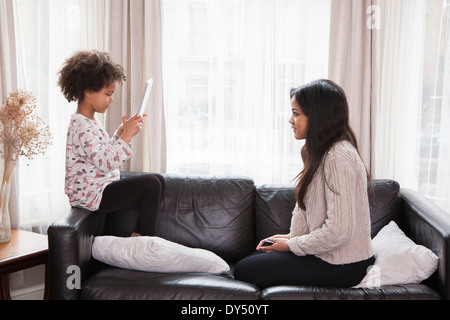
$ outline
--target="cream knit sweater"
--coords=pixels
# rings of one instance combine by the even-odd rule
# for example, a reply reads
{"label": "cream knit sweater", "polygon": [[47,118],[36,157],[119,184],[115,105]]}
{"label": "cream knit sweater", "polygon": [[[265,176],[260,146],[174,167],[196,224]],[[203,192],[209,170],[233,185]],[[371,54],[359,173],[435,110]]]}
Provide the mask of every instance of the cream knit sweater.
{"label": "cream knit sweater", "polygon": [[291,224],[289,246],[293,253],[300,256],[309,255],[314,255],[331,264],[346,264],[360,261],[370,258],[373,254],[370,235],[370,218],[365,167],[356,150],[349,142],[343,141],[335,144],[324,158],[323,164],[311,183],[305,196],[306,211],[301,210],[297,205],[294,210]]}

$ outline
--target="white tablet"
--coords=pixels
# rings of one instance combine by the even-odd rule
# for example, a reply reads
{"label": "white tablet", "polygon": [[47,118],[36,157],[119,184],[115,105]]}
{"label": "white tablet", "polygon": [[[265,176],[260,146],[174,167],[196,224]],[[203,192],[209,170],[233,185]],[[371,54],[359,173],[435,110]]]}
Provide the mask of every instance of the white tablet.
{"label": "white tablet", "polygon": [[146,87],[142,100],[139,112],[138,114],[141,116],[143,116],[144,115],[148,100],[153,83],[153,79],[149,79],[146,83]]}

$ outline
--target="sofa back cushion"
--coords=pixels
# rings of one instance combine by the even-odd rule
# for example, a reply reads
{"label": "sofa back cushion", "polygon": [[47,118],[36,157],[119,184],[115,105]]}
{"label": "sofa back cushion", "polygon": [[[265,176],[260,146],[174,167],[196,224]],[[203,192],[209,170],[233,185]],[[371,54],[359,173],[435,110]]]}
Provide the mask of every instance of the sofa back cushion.
{"label": "sofa back cushion", "polygon": [[[296,202],[295,189],[291,186],[283,186],[263,185],[256,187],[255,204],[255,216],[256,221],[255,242],[259,242],[262,239],[277,234],[284,234],[289,233],[292,214]],[[386,225],[392,220],[396,221],[399,226],[402,227],[401,214],[401,200],[399,190],[400,188],[398,182],[391,180],[373,180],[372,183],[373,188],[369,195],[369,201],[371,217],[371,232],[372,238],[376,235],[381,228]]]}
{"label": "sofa back cushion", "polygon": [[289,233],[293,209],[295,208],[296,200],[294,187],[271,185],[256,186],[255,201],[255,221],[256,225],[255,236],[255,243],[258,243],[262,239],[277,234],[285,234]]}
{"label": "sofa back cushion", "polygon": [[253,242],[253,211],[254,181],[248,178],[234,177],[222,177],[200,178],[169,175],[165,175],[166,181],[166,191],[158,217],[156,235],[163,238],[189,247],[206,249],[214,252],[227,261],[236,262],[254,251]]}
{"label": "sofa back cushion", "polygon": [[399,227],[403,228],[403,223],[401,207],[400,187],[397,181],[390,180],[373,180],[372,183],[373,188],[369,195],[369,200],[371,216],[371,235],[373,239],[383,227],[387,225],[391,221],[395,221]]}

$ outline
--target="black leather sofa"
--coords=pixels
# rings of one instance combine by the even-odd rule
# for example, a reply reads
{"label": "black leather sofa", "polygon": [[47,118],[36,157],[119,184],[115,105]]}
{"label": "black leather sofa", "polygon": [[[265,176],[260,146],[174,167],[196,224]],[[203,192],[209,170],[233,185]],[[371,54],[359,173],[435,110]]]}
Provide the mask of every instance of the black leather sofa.
{"label": "black leather sofa", "polygon": [[[412,190],[400,189],[397,182],[389,180],[375,180],[371,200],[372,236],[393,219],[412,240],[429,248],[439,257],[439,268],[425,283],[382,287],[377,289],[316,287],[300,286],[277,286],[260,291],[254,285],[233,279],[232,271],[221,275],[202,273],[153,273],[121,269],[102,264],[91,257],[91,250],[94,237],[98,235],[129,236],[136,222],[137,213],[134,208],[106,215],[92,214],[84,210],[72,208],[65,217],[48,228],[50,299],[123,300],[194,300],[198,299],[219,300],[294,300],[329,299],[450,299],[449,254],[450,216],[421,195]],[[165,175],[167,187],[157,225],[157,236],[191,247],[203,248],[213,251],[233,266],[237,261],[254,252],[256,244],[262,238],[279,233],[288,233],[292,211],[296,202],[293,187],[271,185],[255,186],[251,179],[242,177],[214,177],[208,178]],[[123,177],[140,173],[124,172]]]}

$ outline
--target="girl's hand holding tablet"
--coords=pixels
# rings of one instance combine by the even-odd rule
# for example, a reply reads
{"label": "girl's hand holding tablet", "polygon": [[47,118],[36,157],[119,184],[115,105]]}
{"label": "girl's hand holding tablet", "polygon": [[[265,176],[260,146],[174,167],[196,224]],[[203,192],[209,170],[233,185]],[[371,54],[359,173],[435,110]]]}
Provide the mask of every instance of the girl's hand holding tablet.
{"label": "girl's hand holding tablet", "polygon": [[125,115],[122,119],[123,122],[117,131],[117,133],[120,137],[120,133],[121,129],[123,129],[123,133],[120,138],[128,144],[130,143],[132,139],[141,129],[143,125],[145,114],[141,117],[138,113],[135,116],[127,120],[127,116]]}

